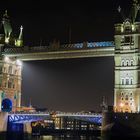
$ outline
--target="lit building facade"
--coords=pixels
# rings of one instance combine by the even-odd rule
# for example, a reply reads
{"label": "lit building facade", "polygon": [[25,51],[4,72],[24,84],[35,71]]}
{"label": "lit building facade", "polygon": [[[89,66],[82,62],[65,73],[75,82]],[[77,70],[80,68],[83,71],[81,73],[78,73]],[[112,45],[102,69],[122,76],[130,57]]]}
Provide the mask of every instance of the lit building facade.
{"label": "lit building facade", "polygon": [[93,123],[86,121],[75,119],[74,118],[65,116],[66,117],[62,116],[64,117],[59,117],[53,118],[55,125],[55,129],[59,129],[70,130],[87,130],[85,131],[90,130],[95,130],[99,129],[99,126]]}
{"label": "lit building facade", "polygon": [[[22,65],[20,61],[12,58],[11,58],[6,57],[2,59],[0,63],[1,72],[0,73],[0,101],[1,103],[3,99],[7,98],[11,100],[12,101],[12,105],[13,111],[18,110],[16,109],[20,108],[21,102],[21,83],[22,79],[21,77]],[[2,107],[3,106],[0,106],[0,110]]]}
{"label": "lit building facade", "polygon": [[137,13],[136,7],[138,6],[136,2],[133,5],[133,11],[135,14],[132,19],[126,19],[123,23],[115,25],[115,57],[114,55],[115,63],[115,80],[114,99],[114,108],[116,112],[139,112],[140,110],[140,55],[139,57],[140,49],[140,22],[135,22],[136,17]]}

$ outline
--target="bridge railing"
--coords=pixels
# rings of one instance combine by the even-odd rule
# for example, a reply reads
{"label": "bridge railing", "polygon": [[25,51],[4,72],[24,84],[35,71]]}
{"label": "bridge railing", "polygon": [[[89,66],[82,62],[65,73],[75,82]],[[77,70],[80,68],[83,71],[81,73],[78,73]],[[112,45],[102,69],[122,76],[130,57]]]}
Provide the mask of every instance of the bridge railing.
{"label": "bridge railing", "polygon": [[88,117],[94,117],[92,116],[97,117],[95,116],[100,117],[103,116],[99,113],[79,113],[81,112],[77,113],[70,113],[60,112],[55,114],[57,115],[55,116],[75,116]]}

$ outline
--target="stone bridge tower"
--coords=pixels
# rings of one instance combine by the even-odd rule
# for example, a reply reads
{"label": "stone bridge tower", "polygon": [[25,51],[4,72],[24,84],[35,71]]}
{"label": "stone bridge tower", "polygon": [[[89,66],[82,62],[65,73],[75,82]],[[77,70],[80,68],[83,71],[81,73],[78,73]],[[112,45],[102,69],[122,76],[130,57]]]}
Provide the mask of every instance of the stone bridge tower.
{"label": "stone bridge tower", "polygon": [[135,0],[132,9],[131,18],[125,19],[123,23],[115,25],[115,58],[114,56],[115,62],[115,75],[114,104],[114,108],[116,112],[139,112],[140,110],[140,22],[136,22],[136,18],[138,11],[139,6],[136,0]]}
{"label": "stone bridge tower", "polygon": [[20,47],[23,45],[22,36],[22,26],[20,29],[19,37],[15,38],[13,34],[12,27],[10,23],[9,17],[6,11],[3,17],[2,21],[0,25],[0,112],[2,108],[1,104],[3,99],[7,98],[11,100],[12,102],[12,110],[14,111],[20,108],[21,102],[21,81],[22,81],[21,77],[22,65],[20,60],[18,60],[14,57],[8,58],[10,57],[4,57],[2,54],[2,50],[3,52],[4,48],[9,48]]}

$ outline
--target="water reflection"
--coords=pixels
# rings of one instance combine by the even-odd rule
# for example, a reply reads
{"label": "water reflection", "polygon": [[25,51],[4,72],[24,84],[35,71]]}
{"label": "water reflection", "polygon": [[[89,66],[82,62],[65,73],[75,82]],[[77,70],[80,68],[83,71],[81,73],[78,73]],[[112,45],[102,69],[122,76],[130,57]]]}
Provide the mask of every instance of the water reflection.
{"label": "water reflection", "polygon": [[89,135],[91,136],[85,135],[67,135],[69,134],[65,135],[53,135],[37,136],[33,136],[25,134],[24,135],[22,134],[16,134],[12,135],[14,134],[9,135],[5,134],[1,134],[0,136],[0,140],[99,140],[101,139],[94,136],[93,136]]}
{"label": "water reflection", "polygon": [[83,135],[77,136],[63,135],[59,136],[42,136],[38,138],[36,137],[33,139],[31,140],[100,140],[94,136],[81,136]]}
{"label": "water reflection", "polygon": [[59,135],[61,134],[57,135],[59,134],[55,135],[51,135],[39,136],[33,136],[25,134],[9,134],[11,135],[4,134],[0,134],[0,140],[126,140],[124,139],[129,140],[140,140],[140,138],[127,138],[129,137],[122,138],[122,137],[121,135],[118,139],[118,137],[113,137],[113,138],[106,136],[108,137],[96,137],[92,135],[67,135],[69,134],[65,135]]}

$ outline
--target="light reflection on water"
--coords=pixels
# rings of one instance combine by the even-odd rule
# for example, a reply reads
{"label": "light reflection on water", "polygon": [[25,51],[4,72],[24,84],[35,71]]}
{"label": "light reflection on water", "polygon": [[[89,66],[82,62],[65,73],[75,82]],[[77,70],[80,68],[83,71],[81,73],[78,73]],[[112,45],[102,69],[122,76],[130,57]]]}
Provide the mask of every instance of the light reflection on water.
{"label": "light reflection on water", "polygon": [[91,135],[89,136],[85,135],[87,136],[83,135],[60,135],[54,136],[50,135],[40,136],[35,136],[23,135],[25,136],[21,135],[17,136],[13,135],[11,136],[10,136],[6,137],[8,136],[4,137],[6,136],[0,137],[0,140],[99,140],[101,139],[94,137],[96,136],[91,136]]}
{"label": "light reflection on water", "polygon": [[57,135],[53,136],[51,135],[39,136],[19,135],[20,136],[14,135],[8,137],[2,136],[0,134],[0,140],[140,140],[140,138],[138,139],[130,137],[132,138],[130,138],[126,137],[128,138],[121,137],[117,138],[119,137],[112,137],[114,138],[106,137],[102,138],[104,137],[98,137],[98,138],[94,136],[89,135],[91,136],[89,136],[85,135],[87,136],[83,135],[61,135],[57,136],[59,135],[55,136]]}

